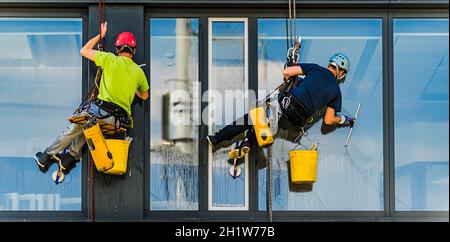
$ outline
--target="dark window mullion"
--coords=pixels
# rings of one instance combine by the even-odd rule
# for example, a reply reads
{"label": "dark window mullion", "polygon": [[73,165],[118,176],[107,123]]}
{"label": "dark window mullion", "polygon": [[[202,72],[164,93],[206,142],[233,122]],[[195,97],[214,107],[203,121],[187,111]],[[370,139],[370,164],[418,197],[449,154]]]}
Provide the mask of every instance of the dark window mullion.
{"label": "dark window mullion", "polygon": [[[199,156],[199,175],[198,186],[199,205],[200,217],[204,214],[206,215],[208,211],[208,186],[211,184],[208,184],[208,150],[209,146],[205,138],[208,133],[208,125],[203,123],[203,118],[200,118],[201,122],[199,132],[199,150],[198,148]],[[199,20],[199,49],[198,47],[199,55],[199,78],[201,85],[201,98],[208,89],[208,29],[208,18],[202,16]],[[202,101],[200,110],[203,110],[207,107],[208,103]]]}

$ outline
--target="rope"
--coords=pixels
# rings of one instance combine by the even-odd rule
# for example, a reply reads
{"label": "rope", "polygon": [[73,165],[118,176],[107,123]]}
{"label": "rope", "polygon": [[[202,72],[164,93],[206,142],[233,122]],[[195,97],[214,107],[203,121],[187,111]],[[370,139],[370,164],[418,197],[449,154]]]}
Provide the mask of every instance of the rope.
{"label": "rope", "polygon": [[92,158],[90,163],[91,187],[91,222],[95,222],[95,212],[94,205],[95,207],[94,196],[94,162]]}
{"label": "rope", "polygon": [[289,1],[289,26],[290,30],[289,32],[289,36],[290,42],[289,40],[289,45],[292,46],[293,44],[292,39],[293,41],[292,32],[292,12],[291,5],[292,7],[291,0],[287,0]]}
{"label": "rope", "polygon": [[[100,40],[97,47],[99,51],[103,51],[105,44],[105,40],[102,35],[101,27],[102,23],[105,23],[106,15],[106,0],[98,0],[99,28]],[[89,93],[90,97],[87,110],[89,110],[93,101],[97,98],[99,89],[99,85],[102,77],[103,72],[102,68],[98,68],[96,74],[95,81]],[[92,158],[90,163],[91,189],[91,221],[95,223],[95,206],[94,179],[95,175],[94,170],[94,162]],[[83,101],[82,105],[85,102]]]}
{"label": "rope", "polygon": [[[105,47],[105,39],[103,35],[102,37],[101,25],[106,22],[106,0],[99,0],[98,3],[99,24],[99,30],[100,40],[96,48],[100,51],[104,51]],[[100,82],[101,80],[103,70],[99,67],[97,71],[94,84],[92,93],[90,98],[90,102],[88,108],[90,108],[90,104],[95,100],[98,95]]]}
{"label": "rope", "polygon": [[287,53],[290,47],[290,41],[288,37],[289,29],[288,24],[288,20],[286,17],[285,21],[285,25],[286,37],[286,51]]}
{"label": "rope", "polygon": [[294,38],[297,38],[296,22],[296,0],[293,0],[293,10],[294,26],[294,30],[293,35],[294,33]]}
{"label": "rope", "polygon": [[[288,28],[286,23],[286,33],[288,52],[288,56],[291,49],[292,49],[292,56],[294,53],[294,39],[293,34],[296,33],[296,0],[293,0],[293,5],[290,0],[288,0],[289,4],[289,34],[288,32]],[[268,204],[269,218],[269,222],[273,221],[273,191],[272,185],[273,187],[272,174],[272,147],[268,147],[268,151]],[[276,91],[286,83],[284,81],[268,95],[263,99],[260,102],[268,98]],[[290,81],[289,86],[293,85],[293,81]]]}
{"label": "rope", "polygon": [[272,180],[272,147],[271,145],[268,149],[268,184],[269,182],[268,187],[269,192],[268,201],[269,218],[269,222],[272,222],[273,220],[273,211],[272,207],[273,201],[272,196],[273,198],[272,191],[272,185],[273,187]]}

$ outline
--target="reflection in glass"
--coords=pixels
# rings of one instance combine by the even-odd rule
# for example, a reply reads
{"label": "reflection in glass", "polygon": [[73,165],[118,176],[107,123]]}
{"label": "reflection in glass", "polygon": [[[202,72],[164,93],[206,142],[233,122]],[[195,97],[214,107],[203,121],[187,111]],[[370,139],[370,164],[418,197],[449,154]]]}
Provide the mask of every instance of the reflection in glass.
{"label": "reflection in glass", "polygon": [[[326,135],[321,132],[321,120],[309,129],[309,138],[320,143],[319,147],[318,176],[311,192],[295,192],[289,188],[287,164],[289,151],[295,147],[291,142],[278,138],[272,148],[272,190],[274,210],[383,210],[383,177],[382,100],[382,35],[380,19],[297,19],[297,30],[303,39],[300,54],[300,63],[315,63],[326,67],[330,56],[337,52],[347,53],[351,61],[351,70],[345,83],[341,88],[343,98],[342,113],[353,116],[359,103],[361,103],[360,115],[354,130],[348,149],[343,148],[349,128],[340,128]],[[287,45],[285,19],[259,19],[258,26],[259,90],[268,90],[276,88],[282,80],[282,72],[286,57]],[[266,169],[259,171],[259,210],[266,210]],[[304,138],[304,143],[310,145]]]}
{"label": "reflection in glass", "polygon": [[394,19],[394,88],[395,118],[395,134],[396,200],[395,209],[401,211],[448,211],[449,207],[449,93],[449,19]]}
{"label": "reflection in glass", "polygon": [[[212,134],[218,131],[227,124],[242,116],[246,111],[245,100],[243,94],[247,87],[245,50],[245,22],[241,21],[232,22],[212,21],[211,25],[210,42],[211,47],[210,60],[211,61],[209,86],[210,96],[210,107],[214,108],[212,120],[210,120],[209,133]],[[212,208],[225,208],[229,207],[238,208],[244,208],[246,204],[245,196],[246,192],[245,180],[247,179],[245,165],[241,165],[242,171],[242,175],[235,179],[230,176],[228,172],[230,166],[227,161],[229,149],[220,149],[210,156],[210,165],[212,165],[212,184]],[[230,93],[237,90],[242,92],[238,93],[234,93],[233,98],[226,98],[225,96],[229,97]]]}
{"label": "reflection in glass", "polygon": [[51,175],[56,166],[52,166],[45,175],[40,172],[33,158],[34,154],[53,141],[56,135],[64,129],[67,124],[66,118],[71,115],[74,109],[81,100],[82,77],[81,58],[79,52],[81,45],[82,19],[0,19],[0,86],[0,210],[81,210],[81,163],[66,177],[64,183],[57,185],[52,181]]}
{"label": "reflection in glass", "polygon": [[151,57],[151,81],[150,102],[151,106],[150,143],[150,202],[151,210],[198,210],[198,128],[195,124],[195,118],[193,113],[197,113],[193,100],[197,90],[195,86],[198,81],[198,19],[170,19],[150,19]]}

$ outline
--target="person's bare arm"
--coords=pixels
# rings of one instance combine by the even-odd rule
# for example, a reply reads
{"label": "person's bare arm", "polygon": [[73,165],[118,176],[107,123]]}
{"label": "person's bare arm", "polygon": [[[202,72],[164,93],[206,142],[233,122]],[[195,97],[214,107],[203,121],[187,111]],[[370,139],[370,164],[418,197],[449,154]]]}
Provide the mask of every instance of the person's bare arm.
{"label": "person's bare arm", "polygon": [[284,79],[285,81],[289,80],[290,77],[295,76],[302,75],[304,74],[303,71],[300,66],[296,65],[298,66],[291,66],[284,69],[283,73]]}
{"label": "person's bare arm", "polygon": [[335,125],[339,124],[342,120],[342,117],[340,116],[336,116],[336,113],[334,109],[329,107],[328,106],[325,114],[323,120],[326,125]]}
{"label": "person's bare arm", "polygon": [[146,91],[138,91],[140,90],[136,91],[136,95],[141,99],[144,101],[148,99],[149,95],[149,91],[148,90]]}
{"label": "person's bare arm", "polygon": [[100,39],[105,37],[107,30],[107,24],[106,22],[101,24],[101,33],[90,40],[84,45],[80,51],[80,54],[84,57],[92,61],[95,61],[95,56],[96,50],[94,50],[95,45],[100,41]]}

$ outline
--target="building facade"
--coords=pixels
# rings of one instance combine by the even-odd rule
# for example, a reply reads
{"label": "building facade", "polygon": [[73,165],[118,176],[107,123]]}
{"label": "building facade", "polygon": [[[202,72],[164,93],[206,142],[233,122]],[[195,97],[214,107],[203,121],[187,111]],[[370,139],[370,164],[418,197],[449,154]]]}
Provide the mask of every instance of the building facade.
{"label": "building facade", "polygon": [[[84,148],[82,162],[68,175],[62,184],[53,183],[50,172],[41,174],[33,161],[33,154],[43,149],[67,124],[66,118],[71,115],[93,84],[97,67],[80,56],[79,51],[84,43],[99,32],[99,1],[79,0],[0,0],[0,220],[57,221],[122,221],[126,220],[149,221],[448,221],[449,148],[449,50],[448,1],[402,0],[356,1],[296,0],[296,19],[289,19],[288,0],[166,1],[140,0],[106,1],[105,18],[108,23],[106,50],[113,52],[114,37],[120,32],[129,31],[135,34],[138,44],[135,62],[143,65],[150,85],[150,99],[145,102],[135,100],[132,107],[134,127],[129,133],[133,140],[129,153],[127,173],[120,177],[91,172],[89,152]],[[258,161],[253,151],[242,165],[242,175],[235,180],[228,175],[227,149],[211,152],[205,137],[246,112],[257,97],[264,97],[281,82],[290,33],[303,36],[300,61],[326,65],[329,57],[336,52],[345,52],[351,58],[351,72],[342,88],[344,113],[353,115],[361,103],[361,111],[348,148],[343,147],[349,130],[341,129],[324,135],[319,122],[308,131],[308,139],[302,139],[302,145],[308,145],[309,139],[320,144],[317,182],[306,190],[289,184],[288,152],[299,146],[279,138],[270,149],[270,165]]]}

